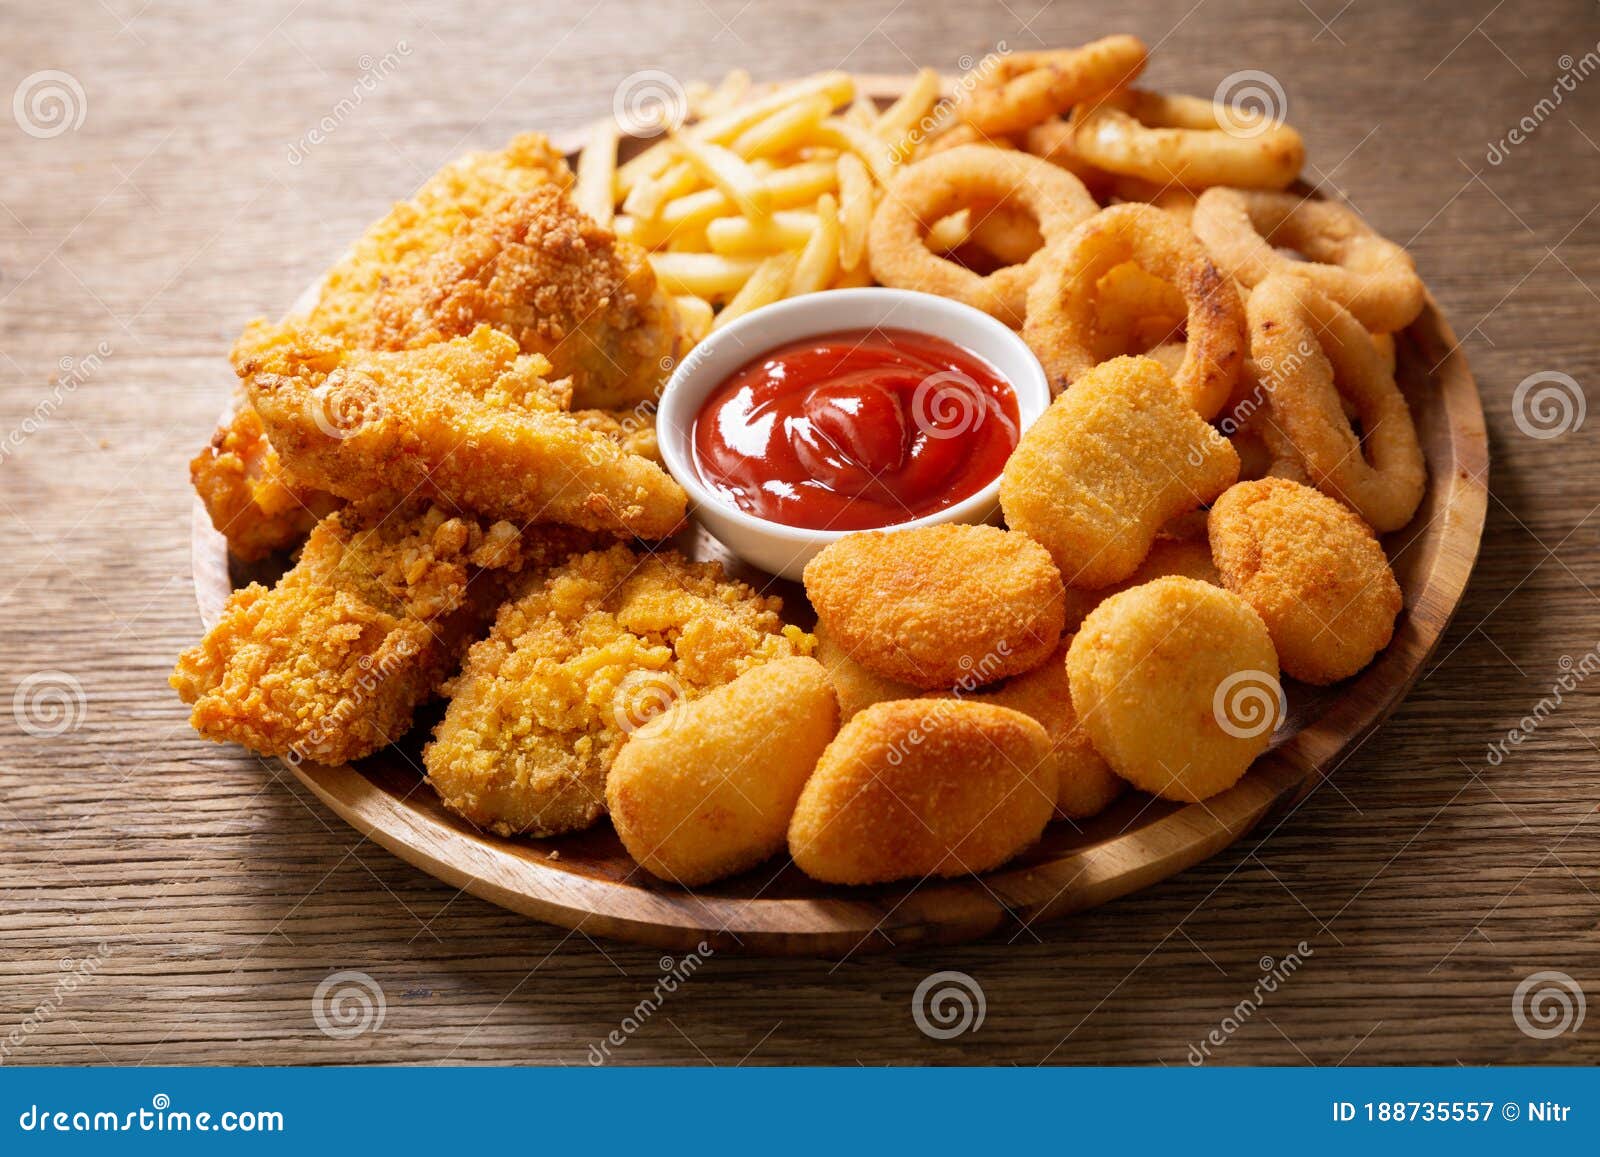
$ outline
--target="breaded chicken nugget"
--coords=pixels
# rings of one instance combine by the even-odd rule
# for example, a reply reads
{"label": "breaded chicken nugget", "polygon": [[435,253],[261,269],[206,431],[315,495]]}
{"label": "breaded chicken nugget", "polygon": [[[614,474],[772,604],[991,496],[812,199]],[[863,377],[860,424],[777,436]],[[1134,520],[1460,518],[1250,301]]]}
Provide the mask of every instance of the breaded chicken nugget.
{"label": "breaded chicken nugget", "polygon": [[255,561],[300,542],[318,521],[343,504],[336,496],[299,483],[289,475],[267,439],[259,416],[247,405],[240,408],[190,463],[191,482],[211,517],[214,526],[227,539],[230,552],[243,561]]}
{"label": "breaded chicken nugget", "polygon": [[1060,636],[1064,615],[1061,579],[1045,550],[1027,536],[990,526],[940,525],[900,530],[862,532],[846,536],[824,548],[804,569],[805,590],[827,631],[856,661],[880,676],[925,689],[979,686],[1034,667],[1050,653]]}
{"label": "breaded chicken nugget", "polygon": [[1050,552],[1066,585],[1098,589],[1130,576],[1146,556],[1161,526],[1174,516],[1210,502],[1236,480],[1240,463],[1234,449],[1179,396],[1165,370],[1149,358],[1125,357],[1101,363],[1073,384],[1024,435],[1002,472],[999,499],[1009,527],[1030,534]]}
{"label": "breaded chicken nugget", "polygon": [[860,712],[829,745],[802,793],[787,834],[795,863],[811,877],[829,883],[864,884],[930,876],[955,876],[983,872],[1003,864],[1037,839],[1053,812],[1057,791],[1053,766],[1046,758],[1050,740],[1040,724],[1015,710],[952,699],[923,699],[876,704]]}
{"label": "breaded chicken nugget", "polygon": [[746,870],[784,848],[788,825],[803,787],[838,727],[838,708],[826,672],[815,659],[797,657],[764,663],[693,702],[679,705],[648,722],[623,745],[606,779],[606,797],[611,819],[625,847],[639,864],[654,875],[685,885],[698,885]]}
{"label": "breaded chicken nugget", "polygon": [[1067,653],[1071,695],[1082,728],[1115,772],[1138,787],[1171,800],[1195,803],[1233,786],[1267,745],[1284,709],[1276,656],[1265,625],[1245,600],[1219,587],[1183,577],[1166,577],[1110,597],[1087,617]]}
{"label": "breaded chicken nugget", "polygon": [[1069,635],[1049,658],[1036,669],[1013,678],[995,690],[966,696],[966,701],[992,704],[1021,712],[1042,724],[1051,742],[1045,760],[1055,766],[1057,782],[1056,814],[1073,819],[1089,818],[1104,810],[1127,789],[1127,785],[1095,750],[1086,732],[1080,727],[1072,703],[1066,659],[1071,640]]}
{"label": "breaded chicken nugget", "polygon": [[846,722],[863,709],[875,703],[899,699],[915,699],[921,692],[920,688],[881,677],[854,660],[846,650],[837,643],[827,631],[825,625],[819,622],[813,633],[816,640],[815,657],[826,669],[838,700],[841,723]]}
{"label": "breaded chicken nugget", "polygon": [[299,327],[258,324],[247,330],[234,354],[236,367],[280,457],[297,479],[346,498],[419,493],[487,516],[627,532],[648,538],[666,537],[682,522],[687,495],[659,466],[621,449],[610,437],[580,425],[565,409],[571,395],[564,383],[547,381],[550,365],[541,355],[520,355],[515,340],[484,325],[463,337],[400,353],[353,350]]}
{"label": "breaded chicken nugget", "polygon": [[399,738],[409,729],[414,708],[433,694],[467,646],[489,622],[519,568],[545,566],[583,544],[581,536],[564,528],[536,529],[520,535],[515,525],[458,517],[422,502],[397,510],[374,504],[346,508],[326,518],[312,532],[297,563],[269,590],[256,583],[233,593],[220,621],[198,645],[183,654],[169,682],[192,707],[191,725],[210,740],[239,743],[260,753],[335,764],[363,757]]}
{"label": "breaded chicken nugget", "polygon": [[1161,577],[1176,575],[1222,586],[1221,578],[1213,561],[1210,548],[1205,538],[1169,538],[1164,531],[1155,541],[1145,559],[1128,578],[1109,587],[1092,590],[1068,588],[1066,594],[1066,631],[1076,631],[1090,611],[1111,596]]}
{"label": "breaded chicken nugget", "polygon": [[691,563],[673,551],[645,555],[620,545],[574,558],[501,608],[490,636],[472,647],[458,676],[445,688],[452,700],[423,756],[430,782],[447,806],[473,823],[504,835],[548,836],[589,827],[605,810],[605,776],[628,735],[680,699],[692,700],[762,662],[810,652],[811,637],[780,620],[781,599],[760,596],[745,584],[729,581],[716,563]]}
{"label": "breaded chicken nugget", "polygon": [[1210,539],[1224,586],[1246,600],[1264,620],[1284,671],[1298,680],[1321,685],[1347,678],[1365,667],[1391,639],[1394,621],[1402,606],[1402,594],[1374,532],[1355,512],[1319,491],[1286,479],[1270,478],[1234,485],[1218,501],[1209,515]]}

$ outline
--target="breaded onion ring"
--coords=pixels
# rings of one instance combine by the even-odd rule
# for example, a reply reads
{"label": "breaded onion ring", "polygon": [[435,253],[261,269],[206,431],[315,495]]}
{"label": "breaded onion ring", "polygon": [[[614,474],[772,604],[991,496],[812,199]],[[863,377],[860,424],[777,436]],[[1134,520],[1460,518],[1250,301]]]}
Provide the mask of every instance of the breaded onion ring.
{"label": "breaded onion ring", "polygon": [[1194,190],[1220,186],[1279,189],[1294,181],[1306,155],[1302,138],[1292,127],[1255,114],[1200,98],[1129,89],[1074,112],[1072,148],[1083,160],[1106,171],[1144,179],[1163,187],[1175,183]]}
{"label": "breaded onion ring", "polygon": [[1073,128],[1067,120],[1056,118],[1031,127],[1022,138],[1022,148],[1029,153],[1065,169],[1081,180],[1085,186],[1097,199],[1110,190],[1116,178],[1111,174],[1097,168],[1079,156],[1071,146]]}
{"label": "breaded onion ring", "polygon": [[[874,214],[869,234],[870,265],[874,277],[885,286],[929,292],[964,302],[1016,327],[1023,322],[1028,288],[1042,271],[1048,246],[1099,209],[1080,181],[1060,168],[1026,154],[971,144],[939,152],[906,168],[897,175]],[[1019,206],[1033,216],[1047,245],[1022,264],[1007,266],[983,277],[930,251],[924,240],[933,226],[961,208]]]}
{"label": "breaded onion ring", "polygon": [[1064,241],[1051,247],[1048,266],[1029,292],[1024,338],[1043,363],[1055,392],[1059,392],[1100,362],[1095,349],[1095,284],[1115,267],[1129,261],[1179,289],[1187,306],[1187,349],[1174,383],[1202,416],[1209,419],[1221,409],[1233,389],[1244,354],[1244,313],[1233,284],[1221,276],[1193,235],[1168,213],[1152,206],[1132,203],[1107,208],[1076,228]]}
{"label": "breaded onion ring", "polygon": [[[1251,192],[1234,189],[1210,189],[1197,200],[1192,227],[1221,269],[1249,288],[1274,274],[1291,273],[1305,279],[1375,333],[1389,333],[1405,328],[1420,314],[1427,293],[1410,257],[1403,248],[1377,234],[1351,210],[1331,202],[1305,199],[1293,193]],[[1309,259],[1300,262],[1276,251],[1274,247],[1290,247]]]}
{"label": "breaded onion ring", "polygon": [[1131,82],[1144,67],[1148,49],[1137,37],[1124,34],[1106,37],[1077,48],[1021,53],[995,59],[993,75],[986,80],[981,69],[974,70],[959,91],[965,92],[960,111],[964,121],[986,135],[1021,132],[1086,101],[1091,101]]}
{"label": "breaded onion ring", "polygon": [[[1349,313],[1298,278],[1273,275],[1254,288],[1247,303],[1252,357],[1270,406],[1270,417],[1296,449],[1314,486],[1349,505],[1381,534],[1398,529],[1410,521],[1421,500],[1425,485],[1425,465],[1411,413],[1368,333]],[[1353,406],[1362,431],[1358,439],[1343,411],[1342,398]]]}

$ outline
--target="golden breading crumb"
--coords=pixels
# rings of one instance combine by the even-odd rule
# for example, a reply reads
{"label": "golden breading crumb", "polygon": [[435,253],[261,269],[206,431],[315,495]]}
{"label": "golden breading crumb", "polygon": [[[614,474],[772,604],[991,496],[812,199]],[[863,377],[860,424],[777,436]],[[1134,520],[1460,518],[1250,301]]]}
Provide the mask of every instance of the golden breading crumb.
{"label": "golden breading crumb", "polygon": [[275,450],[269,445],[259,416],[246,405],[216,431],[207,447],[190,462],[191,479],[217,530],[226,537],[231,552],[243,561],[254,561],[298,543],[319,520],[341,504],[333,495],[299,483],[286,472]]}
{"label": "golden breading crumb", "polygon": [[520,598],[503,606],[490,636],[472,647],[461,671],[448,688],[451,704],[424,754],[429,780],[449,807],[473,823],[500,833],[545,836],[586,828],[605,812],[605,777],[620,746],[634,730],[679,699],[692,700],[768,660],[810,653],[812,638],[780,620],[781,599],[759,596],[745,584],[729,580],[715,563],[691,563],[673,551],[640,555],[622,545],[578,557],[527,587]]}
{"label": "golden breading crumb", "polygon": [[373,305],[371,320],[355,344],[377,349],[411,348],[470,333],[477,324],[487,324],[513,338],[524,353],[541,353],[551,361],[555,376],[571,379],[575,404],[581,408],[618,408],[655,398],[672,366],[678,343],[677,311],[659,286],[644,252],[584,215],[558,185],[546,185],[529,194],[509,197],[467,223],[427,259],[389,276]]}
{"label": "golden breading crumb", "polygon": [[519,534],[515,526],[452,516],[437,506],[414,505],[391,512],[387,506],[349,507],[324,519],[312,532],[296,565],[270,590],[255,583],[233,594],[218,625],[181,657],[170,683],[193,708],[191,723],[201,734],[219,742],[234,741],[264,754],[336,764],[361,757],[397,739],[408,730],[414,708],[433,693],[506,595],[511,574],[525,566],[550,563],[587,544],[581,535],[559,528]]}

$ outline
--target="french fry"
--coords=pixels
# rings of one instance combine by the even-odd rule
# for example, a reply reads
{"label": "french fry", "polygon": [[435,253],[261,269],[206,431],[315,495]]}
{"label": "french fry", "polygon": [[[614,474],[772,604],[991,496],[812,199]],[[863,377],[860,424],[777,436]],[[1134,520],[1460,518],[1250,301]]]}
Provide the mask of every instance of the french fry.
{"label": "french fry", "polygon": [[844,105],[854,97],[854,80],[843,72],[826,72],[781,87],[768,95],[744,103],[691,126],[681,134],[712,143],[727,144],[751,126],[797,102],[819,93],[828,97],[835,109]]}
{"label": "french fry", "polygon": [[668,167],[680,158],[674,141],[670,138],[654,144],[618,167],[615,182],[618,197],[624,198],[642,181],[658,178]]}
{"label": "french fry", "polygon": [[797,254],[791,252],[773,255],[762,260],[759,265],[718,315],[713,323],[713,330],[719,329],[735,319],[760,307],[782,299],[791,281],[799,259]]}
{"label": "french fry", "polygon": [[822,290],[832,282],[839,272],[840,230],[837,204],[832,194],[824,194],[817,202],[816,225],[800,254],[789,285],[787,296],[795,296]]}
{"label": "french fry", "polygon": [[746,159],[771,156],[795,151],[814,134],[817,127],[832,112],[832,102],[825,94],[815,94],[779,111],[741,132],[729,146],[732,152]]}
{"label": "french fry", "polygon": [[869,267],[864,261],[853,271],[839,273],[829,288],[855,288],[872,286],[875,282]]}
{"label": "french fry", "polygon": [[726,74],[715,88],[703,83],[689,86],[688,94],[690,115],[701,120],[724,113],[735,106],[748,95],[751,88],[751,76],[747,70],[735,69]]}
{"label": "french fry", "polygon": [[940,94],[940,78],[936,70],[924,67],[917,74],[912,83],[902,95],[878,117],[872,128],[873,133],[888,145],[891,155],[898,159],[909,155],[922,123],[932,113]]}
{"label": "french fry", "polygon": [[652,219],[659,215],[661,208],[667,201],[694,191],[701,183],[698,171],[687,160],[673,163],[658,176],[641,181],[632,188],[622,202],[623,211],[644,220]]}
{"label": "french fry", "polygon": [[766,215],[772,208],[769,190],[759,184],[761,175],[747,162],[732,151],[720,145],[704,142],[685,135],[678,138],[678,146],[684,156],[707,182],[722,192],[747,216],[758,217]]}
{"label": "french fry", "polygon": [[840,266],[846,272],[854,271],[863,264],[867,236],[874,208],[874,191],[872,179],[864,163],[854,154],[847,153],[839,156],[836,167],[839,195],[840,241]]}
{"label": "french fry", "polygon": [[714,308],[711,303],[703,298],[692,295],[679,295],[673,299],[679,315],[683,338],[682,349],[686,351],[705,337],[709,333],[714,320]]}
{"label": "french fry", "polygon": [[762,259],[753,257],[732,258],[708,253],[650,253],[649,259],[660,284],[667,293],[675,296],[692,295],[714,302],[727,301],[738,293],[762,263]]}
{"label": "french fry", "polygon": [[[805,162],[763,174],[758,178],[768,195],[773,209],[812,205],[821,194],[833,190],[837,181],[837,166],[833,161]],[[680,230],[703,227],[716,218],[738,213],[739,209],[732,199],[717,188],[688,194],[666,204],[655,222],[640,227],[650,244],[660,244]]]}
{"label": "french fry", "polygon": [[893,178],[895,161],[886,144],[872,133],[834,116],[817,126],[816,135],[819,142],[860,157],[878,184],[887,186]]}
{"label": "french fry", "polygon": [[843,119],[868,131],[873,131],[879,115],[870,99],[863,95],[857,97],[841,115]]}
{"label": "french fry", "polygon": [[725,255],[769,254],[787,251],[796,251],[806,246],[819,226],[819,214],[800,210],[782,210],[763,218],[723,217],[712,219],[704,229],[711,251]]}
{"label": "french fry", "polygon": [[616,214],[613,219],[611,227],[618,239],[636,244],[641,244],[640,237],[636,220],[630,216],[621,214]]}
{"label": "french fry", "polygon": [[578,159],[573,198],[578,207],[601,225],[610,225],[614,215],[614,190],[619,132],[616,122],[610,118],[594,123]]}

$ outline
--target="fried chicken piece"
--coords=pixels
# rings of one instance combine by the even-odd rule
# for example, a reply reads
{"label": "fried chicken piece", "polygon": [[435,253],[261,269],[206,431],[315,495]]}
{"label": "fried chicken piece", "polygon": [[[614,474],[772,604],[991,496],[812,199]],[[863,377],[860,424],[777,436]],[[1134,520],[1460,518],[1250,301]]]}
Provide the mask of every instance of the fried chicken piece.
{"label": "fried chicken piece", "polygon": [[236,742],[263,754],[335,764],[361,758],[407,732],[415,708],[433,694],[469,644],[486,627],[518,571],[553,563],[590,544],[582,535],[562,528],[540,528],[523,535],[510,523],[454,517],[438,506],[414,503],[400,510],[370,504],[348,507],[322,520],[313,530],[296,565],[270,590],[256,583],[233,593],[220,621],[199,644],[182,655],[169,682],[192,708],[191,723],[201,734],[217,742]]}
{"label": "fried chicken piece", "polygon": [[671,300],[660,288],[644,252],[584,215],[558,185],[550,184],[525,195],[509,197],[465,224],[431,256],[389,276],[373,304],[370,322],[355,333],[355,344],[376,349],[414,348],[470,333],[477,324],[488,324],[514,338],[524,353],[541,353],[549,359],[557,376],[571,378],[575,405],[581,408],[619,408],[656,397],[672,365],[678,346],[678,314]]}
{"label": "fried chicken piece", "polygon": [[664,466],[656,430],[656,414],[653,406],[640,406],[633,409],[585,409],[572,411],[572,416],[585,428],[605,435],[627,452]]}
{"label": "fried chicken piece", "polygon": [[190,462],[191,479],[217,530],[226,537],[230,551],[244,562],[255,561],[275,551],[286,549],[301,541],[314,525],[341,504],[333,495],[303,485],[289,476],[267,439],[259,416],[245,405],[214,434],[208,446]]}
{"label": "fried chicken piece", "polygon": [[577,557],[544,579],[528,583],[521,598],[502,607],[490,636],[472,647],[460,673],[445,690],[453,697],[424,755],[429,781],[449,808],[475,824],[503,834],[553,835],[589,827],[605,812],[605,779],[618,750],[631,733],[680,699],[692,700],[769,660],[810,653],[812,637],[780,620],[781,600],[727,579],[717,563],[691,563],[673,551],[641,555],[621,545]]}
{"label": "fried chicken piece", "polygon": [[326,337],[300,328],[259,323],[248,329],[234,352],[234,363],[278,453],[295,477],[346,498],[417,493],[484,516],[626,532],[649,538],[667,537],[684,519],[687,495],[660,467],[622,449],[607,436],[585,428],[564,411],[569,400],[564,382],[548,382],[549,364],[541,355],[521,355],[513,339],[484,325],[467,335],[415,350],[376,352],[349,349]]}

